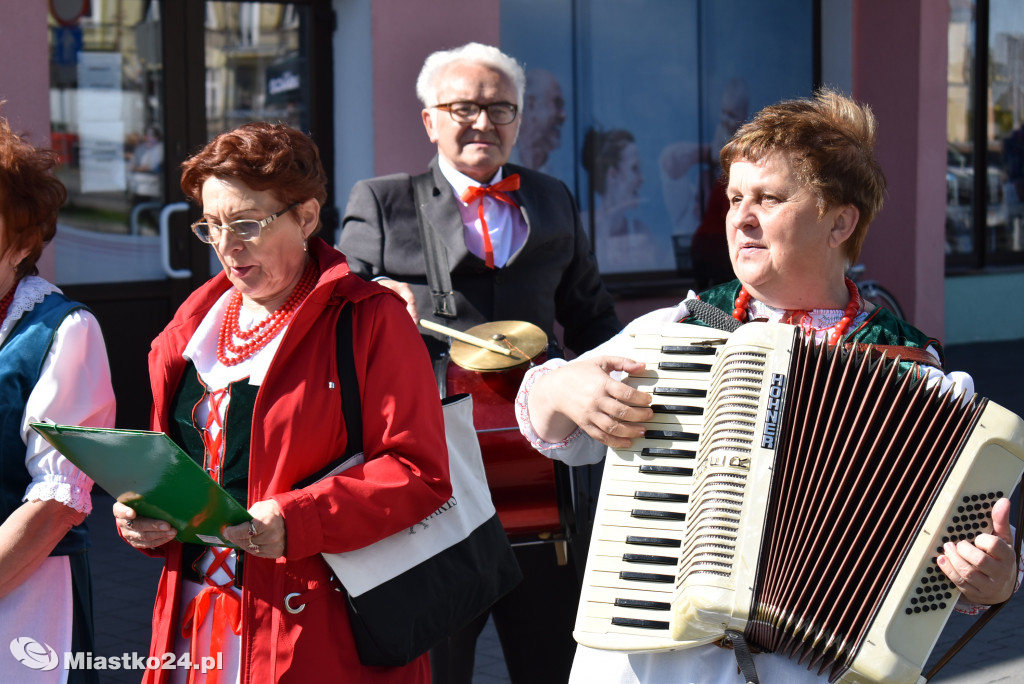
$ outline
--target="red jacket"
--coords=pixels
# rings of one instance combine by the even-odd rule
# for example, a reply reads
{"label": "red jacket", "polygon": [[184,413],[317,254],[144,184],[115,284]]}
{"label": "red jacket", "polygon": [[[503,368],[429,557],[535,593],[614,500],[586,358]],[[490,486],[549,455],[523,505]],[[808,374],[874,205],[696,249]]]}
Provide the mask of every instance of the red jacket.
{"label": "red jacket", "polygon": [[[317,285],[291,321],[255,401],[249,465],[248,505],[271,497],[280,505],[286,525],[286,557],[277,559],[245,558],[242,598],[241,682],[429,682],[429,669],[425,655],[404,668],[371,668],[360,665],[351,634],[343,593],[327,590],[330,569],[318,554],[358,549],[410,526],[437,508],[451,494],[442,414],[437,389],[425,347],[400,298],[351,274],[343,256],[317,238],[309,246],[322,271]],[[152,345],[149,361],[154,403],[151,429],[168,431],[170,403],[187,363],[180,353],[211,306],[231,283],[220,273],[191,295]],[[344,452],[346,440],[336,362],[336,322],[341,305],[353,305],[353,348],[361,394],[366,464],[295,491],[292,484],[316,472]],[[173,650],[174,631],[179,624],[181,545],[174,541],[156,550],[167,558],[155,602],[150,656],[159,657]],[[283,609],[286,595],[309,593],[296,599],[306,607],[295,615]],[[144,682],[167,682],[166,670],[147,671]]]}

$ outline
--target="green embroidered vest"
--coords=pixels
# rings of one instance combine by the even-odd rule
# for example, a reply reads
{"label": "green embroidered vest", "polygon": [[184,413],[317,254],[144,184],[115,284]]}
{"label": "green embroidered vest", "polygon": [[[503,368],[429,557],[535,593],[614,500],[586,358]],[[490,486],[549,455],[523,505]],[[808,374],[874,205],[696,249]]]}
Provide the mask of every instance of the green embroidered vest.
{"label": "green embroidered vest", "polygon": [[[893,345],[924,348],[931,346],[938,352],[940,362],[944,362],[942,348],[937,340],[929,337],[906,322],[898,318],[886,309],[876,308],[861,325],[848,331],[843,339],[843,343],[859,343],[881,345]],[[735,307],[735,301],[742,287],[738,280],[719,285],[699,294],[700,299],[730,314]],[[681,322],[707,325],[695,317],[691,316]]]}

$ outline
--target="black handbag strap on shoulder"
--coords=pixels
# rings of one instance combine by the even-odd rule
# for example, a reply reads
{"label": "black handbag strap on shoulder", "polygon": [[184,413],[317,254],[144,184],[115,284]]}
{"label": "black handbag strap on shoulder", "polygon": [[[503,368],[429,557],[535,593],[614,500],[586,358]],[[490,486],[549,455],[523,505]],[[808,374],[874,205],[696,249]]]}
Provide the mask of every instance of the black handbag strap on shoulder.
{"label": "black handbag strap on shoulder", "polygon": [[432,173],[428,172],[410,177],[414,197],[414,201],[425,264],[425,270],[431,294],[434,315],[442,318],[454,319],[458,316],[451,281],[449,266],[445,249],[436,232],[423,217],[423,207],[432,195],[434,188]]}
{"label": "black handbag strap on shoulder", "polygon": [[358,379],[355,366],[353,346],[353,305],[350,303],[341,307],[337,324],[336,345],[337,363],[340,387],[342,394],[342,410],[346,428],[347,440],[346,451],[343,458],[347,458],[363,450],[361,406]]}
{"label": "black handbag strap on shoulder", "polygon": [[353,303],[348,303],[341,306],[337,323],[336,342],[337,365],[340,389],[342,396],[342,412],[346,427],[347,441],[345,452],[339,457],[321,469],[294,484],[293,489],[300,489],[320,480],[352,456],[363,450],[361,405],[358,379],[355,366],[353,347]]}

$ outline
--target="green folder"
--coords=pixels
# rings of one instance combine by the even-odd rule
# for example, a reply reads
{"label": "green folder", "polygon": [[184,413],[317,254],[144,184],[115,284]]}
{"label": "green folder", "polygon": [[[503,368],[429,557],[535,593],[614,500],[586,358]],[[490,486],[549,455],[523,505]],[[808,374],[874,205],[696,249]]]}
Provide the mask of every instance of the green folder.
{"label": "green folder", "polygon": [[248,522],[251,518],[247,511],[164,433],[58,425],[50,423],[30,423],[33,429],[118,501],[134,509],[141,516],[164,520],[178,531],[176,539],[183,542],[222,546],[236,546],[221,536],[225,527]]}

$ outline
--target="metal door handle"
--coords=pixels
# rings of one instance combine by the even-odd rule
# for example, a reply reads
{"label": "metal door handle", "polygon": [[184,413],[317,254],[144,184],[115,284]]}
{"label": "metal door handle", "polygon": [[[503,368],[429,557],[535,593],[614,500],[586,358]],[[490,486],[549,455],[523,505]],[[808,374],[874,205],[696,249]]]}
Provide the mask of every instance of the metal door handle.
{"label": "metal door handle", "polygon": [[159,221],[160,250],[161,266],[169,278],[176,279],[183,279],[190,278],[192,274],[191,269],[175,269],[170,266],[170,256],[169,218],[171,214],[188,210],[189,206],[187,202],[168,203],[160,212]]}

